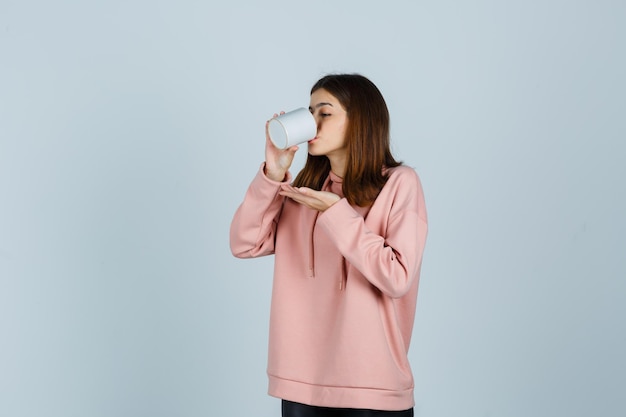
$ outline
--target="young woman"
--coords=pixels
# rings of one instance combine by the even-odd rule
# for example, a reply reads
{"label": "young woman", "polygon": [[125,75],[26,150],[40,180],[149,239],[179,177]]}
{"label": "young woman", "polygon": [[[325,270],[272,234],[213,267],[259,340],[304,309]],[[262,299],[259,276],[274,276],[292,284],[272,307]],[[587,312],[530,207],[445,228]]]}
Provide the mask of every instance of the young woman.
{"label": "young woman", "polygon": [[230,243],[233,254],[241,259],[275,254],[275,266],[271,307],[268,374],[270,395],[282,398],[283,417],[336,416],[413,416],[413,376],[407,357],[412,332],[422,257],[427,233],[427,217],[421,184],[415,171],[395,160],[389,149],[389,115],[383,96],[371,81],[357,73],[324,76],[312,87],[309,107],[318,124],[317,136],[308,143],[308,160],[293,182],[289,171],[297,146],[283,151],[274,147],[266,131],[265,161],[252,182],[231,224]]}

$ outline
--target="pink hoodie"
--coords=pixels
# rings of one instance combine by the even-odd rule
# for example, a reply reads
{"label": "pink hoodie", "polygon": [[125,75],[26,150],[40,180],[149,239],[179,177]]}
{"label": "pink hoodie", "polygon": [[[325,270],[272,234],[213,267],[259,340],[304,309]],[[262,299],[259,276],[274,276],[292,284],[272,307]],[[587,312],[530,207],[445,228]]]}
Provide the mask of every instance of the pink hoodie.
{"label": "pink hoodie", "polygon": [[[236,212],[231,225],[230,238],[231,250],[236,257],[245,258],[276,254],[270,320],[268,375],[270,396],[316,406],[389,410],[405,410],[414,406],[412,374],[407,356],[413,326],[421,263],[427,232],[427,218],[421,183],[415,171],[405,166],[388,169],[389,179],[374,203],[366,208],[351,206],[344,197],[323,213],[305,207],[278,194],[281,183],[268,179],[261,168],[248,189],[243,202]],[[341,179],[331,172],[322,189],[343,196]]]}

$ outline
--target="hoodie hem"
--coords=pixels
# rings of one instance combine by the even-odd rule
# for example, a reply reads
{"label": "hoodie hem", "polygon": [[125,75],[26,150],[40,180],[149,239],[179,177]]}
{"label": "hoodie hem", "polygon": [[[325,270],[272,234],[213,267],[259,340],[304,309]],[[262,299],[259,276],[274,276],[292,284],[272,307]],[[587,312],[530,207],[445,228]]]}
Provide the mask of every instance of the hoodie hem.
{"label": "hoodie hem", "polygon": [[269,385],[268,394],[274,397],[309,405],[325,407],[350,408],[395,411],[407,410],[414,407],[413,387],[400,391],[373,388],[355,387],[339,387],[315,385],[297,381],[289,380],[269,375]]}

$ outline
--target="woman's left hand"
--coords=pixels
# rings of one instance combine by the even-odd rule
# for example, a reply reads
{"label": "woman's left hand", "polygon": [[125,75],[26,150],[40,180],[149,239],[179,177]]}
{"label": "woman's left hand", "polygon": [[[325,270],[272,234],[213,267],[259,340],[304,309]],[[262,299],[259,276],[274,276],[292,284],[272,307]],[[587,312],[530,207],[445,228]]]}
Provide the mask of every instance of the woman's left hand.
{"label": "woman's left hand", "polygon": [[323,212],[342,198],[338,195],[330,192],[313,190],[307,187],[294,187],[290,185],[282,185],[279,194],[288,197],[297,202],[312,209],[318,210]]}

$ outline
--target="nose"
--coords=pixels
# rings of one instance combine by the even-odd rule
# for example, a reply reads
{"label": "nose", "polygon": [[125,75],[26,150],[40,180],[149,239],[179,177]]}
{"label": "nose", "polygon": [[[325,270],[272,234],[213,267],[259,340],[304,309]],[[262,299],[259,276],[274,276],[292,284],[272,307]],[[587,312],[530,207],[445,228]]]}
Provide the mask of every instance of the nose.
{"label": "nose", "polygon": [[316,116],[314,113],[314,118],[316,123],[318,132],[319,132],[320,129],[322,124],[322,119],[321,115],[317,114]]}

